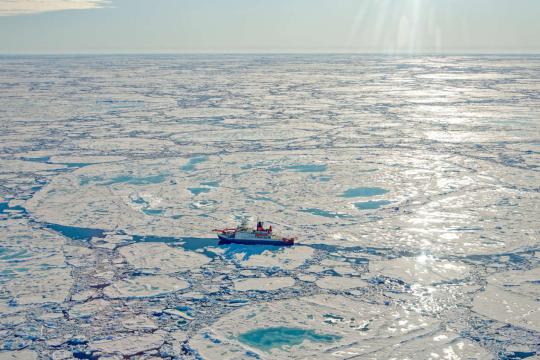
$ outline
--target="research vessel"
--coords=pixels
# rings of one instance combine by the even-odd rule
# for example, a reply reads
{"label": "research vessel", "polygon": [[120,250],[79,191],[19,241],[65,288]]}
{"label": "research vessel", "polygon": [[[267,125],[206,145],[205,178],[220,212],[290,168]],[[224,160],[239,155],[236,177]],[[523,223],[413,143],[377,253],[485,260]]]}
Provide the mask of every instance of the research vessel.
{"label": "research vessel", "polygon": [[217,235],[220,241],[226,243],[253,244],[263,244],[274,245],[289,246],[294,245],[295,238],[291,237],[284,237],[274,234],[271,225],[265,229],[262,221],[257,221],[257,225],[255,229],[250,228],[247,218],[245,219],[236,228],[214,229],[213,231],[218,233]]}

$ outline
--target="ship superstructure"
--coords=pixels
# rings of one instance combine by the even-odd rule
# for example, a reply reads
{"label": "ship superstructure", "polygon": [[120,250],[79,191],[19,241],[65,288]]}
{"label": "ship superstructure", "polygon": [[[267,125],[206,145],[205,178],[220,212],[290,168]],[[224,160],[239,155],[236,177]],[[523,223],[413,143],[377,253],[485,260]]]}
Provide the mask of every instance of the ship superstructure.
{"label": "ship superstructure", "polygon": [[240,225],[235,228],[215,229],[214,231],[218,233],[219,240],[223,242],[246,244],[264,244],[288,246],[294,245],[295,238],[289,237],[283,237],[273,233],[272,225],[265,229],[262,221],[257,221],[257,225],[255,229],[250,228],[249,223],[247,219],[243,219]]}

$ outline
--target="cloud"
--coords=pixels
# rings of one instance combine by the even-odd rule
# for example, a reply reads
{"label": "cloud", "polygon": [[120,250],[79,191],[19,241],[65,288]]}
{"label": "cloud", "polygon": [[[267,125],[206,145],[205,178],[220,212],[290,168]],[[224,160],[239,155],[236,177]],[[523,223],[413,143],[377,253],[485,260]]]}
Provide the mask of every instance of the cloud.
{"label": "cloud", "polygon": [[110,0],[0,0],[0,16],[8,16],[29,14],[53,11],[69,10],[86,9],[90,9],[103,7],[109,4]]}

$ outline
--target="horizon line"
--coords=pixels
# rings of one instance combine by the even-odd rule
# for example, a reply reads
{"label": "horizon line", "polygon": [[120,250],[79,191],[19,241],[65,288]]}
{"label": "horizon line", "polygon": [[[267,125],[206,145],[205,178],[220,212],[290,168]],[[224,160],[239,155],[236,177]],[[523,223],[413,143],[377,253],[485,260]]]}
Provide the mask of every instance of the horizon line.
{"label": "horizon line", "polygon": [[149,51],[103,52],[99,51],[93,52],[0,52],[0,56],[98,56],[145,55],[367,55],[390,56],[488,56],[492,55],[505,56],[536,56],[540,55],[540,50],[531,52],[507,52],[487,51],[483,52],[465,51],[431,52],[427,51],[409,52],[389,52],[365,51],[361,52],[349,51]]}

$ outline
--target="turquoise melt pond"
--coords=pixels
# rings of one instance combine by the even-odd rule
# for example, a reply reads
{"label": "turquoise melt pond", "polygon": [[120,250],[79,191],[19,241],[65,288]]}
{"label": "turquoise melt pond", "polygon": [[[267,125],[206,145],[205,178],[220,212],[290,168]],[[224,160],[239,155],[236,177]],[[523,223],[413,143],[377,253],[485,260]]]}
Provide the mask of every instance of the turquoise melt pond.
{"label": "turquoise melt pond", "polygon": [[373,196],[382,195],[388,193],[389,191],[385,189],[377,187],[361,187],[357,188],[354,188],[346,190],[342,195],[342,197],[350,198],[359,197],[369,197]]}
{"label": "turquoise melt pond", "polygon": [[147,185],[153,184],[157,184],[163,182],[167,178],[168,174],[160,174],[148,176],[138,177],[130,175],[122,175],[114,177],[110,179],[106,180],[99,176],[87,177],[83,177],[80,181],[81,186],[94,182],[100,185],[105,186],[117,184]]}
{"label": "turquoise melt pond", "polygon": [[142,177],[136,177],[128,175],[124,175],[113,178],[101,184],[102,185],[109,185],[121,183],[125,183],[135,185],[144,185],[157,184],[163,182],[168,175],[169,174],[161,174],[157,175]]}
{"label": "turquoise melt pond", "polygon": [[385,206],[391,204],[391,202],[386,200],[381,200],[379,201],[374,201],[358,202],[354,204],[356,208],[360,209],[361,210],[368,210],[377,209],[381,207],[381,206]]}
{"label": "turquoise melt pond", "polygon": [[291,165],[286,168],[297,172],[325,172],[327,168],[328,167],[324,164],[301,164],[297,165]]}
{"label": "turquoise melt pond", "polygon": [[284,346],[289,346],[298,345],[307,340],[314,342],[333,342],[342,338],[341,336],[329,334],[321,334],[314,331],[299,328],[279,327],[273,327],[271,328],[264,328],[252,330],[239,335],[239,340],[246,344],[260,349],[266,351]]}
{"label": "turquoise melt pond", "polygon": [[159,215],[163,214],[164,211],[161,209],[143,209],[142,212],[148,215]]}
{"label": "turquoise melt pond", "polygon": [[200,187],[196,187],[192,188],[188,188],[189,191],[194,195],[198,195],[202,193],[208,193],[210,190],[210,188]]}
{"label": "turquoise melt pond", "polygon": [[342,214],[315,208],[306,208],[308,209],[303,209],[300,211],[305,212],[306,212],[314,215],[329,218],[337,218],[344,219],[351,218],[351,216],[347,214]]}
{"label": "turquoise melt pond", "polygon": [[197,165],[207,161],[209,157],[205,156],[198,156],[200,157],[195,157],[190,159],[187,164],[184,165],[180,167],[181,170],[186,171],[192,171],[196,170],[196,167]]}

